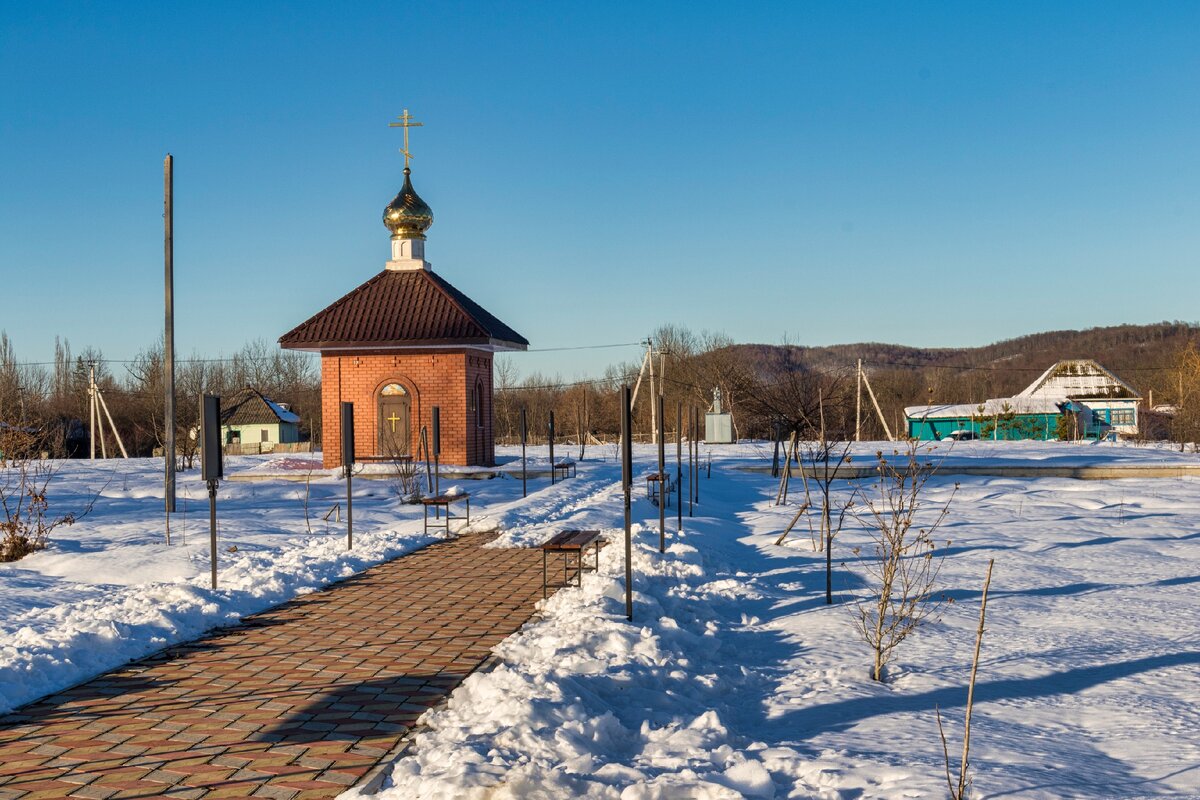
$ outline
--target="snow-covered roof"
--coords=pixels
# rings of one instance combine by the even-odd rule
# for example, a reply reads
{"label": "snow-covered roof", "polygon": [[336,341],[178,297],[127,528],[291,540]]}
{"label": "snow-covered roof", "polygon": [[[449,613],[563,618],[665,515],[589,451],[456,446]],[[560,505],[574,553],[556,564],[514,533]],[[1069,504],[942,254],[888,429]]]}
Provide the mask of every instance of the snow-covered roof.
{"label": "snow-covered roof", "polygon": [[1088,359],[1061,360],[1048,369],[1028,387],[1016,396],[1024,398],[1065,399],[1139,399],[1135,390],[1111,372],[1093,360]]}
{"label": "snow-covered roof", "polygon": [[290,423],[300,423],[301,419],[298,415],[279,404],[264,396],[263,399],[280,420],[281,422]]}
{"label": "snow-covered roof", "polygon": [[904,409],[907,417],[912,419],[945,418],[967,418],[979,416],[983,417],[1012,412],[1019,414],[1059,414],[1063,400],[1055,401],[1051,399],[1022,397],[988,399],[982,403],[929,405],[908,407]]}

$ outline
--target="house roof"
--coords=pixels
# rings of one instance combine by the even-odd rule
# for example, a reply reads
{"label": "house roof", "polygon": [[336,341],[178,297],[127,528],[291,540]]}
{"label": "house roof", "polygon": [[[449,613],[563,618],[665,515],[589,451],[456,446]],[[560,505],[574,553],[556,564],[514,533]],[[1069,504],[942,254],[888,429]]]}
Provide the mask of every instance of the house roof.
{"label": "house roof", "polygon": [[1026,389],[1019,393],[1017,397],[1054,399],[1061,400],[1140,399],[1136,390],[1094,360],[1088,359],[1061,360],[1048,369]]}
{"label": "house roof", "polygon": [[296,424],[301,421],[299,416],[267,398],[255,389],[247,387],[222,402],[221,417],[222,425],[240,425],[290,423]]}
{"label": "house roof", "polygon": [[438,275],[428,270],[385,270],[279,338],[283,348],[317,351],[362,347],[477,346],[495,350],[525,350],[529,344],[527,340]]}
{"label": "house roof", "polygon": [[1061,406],[1063,402],[1045,398],[1031,398],[1018,396],[1010,398],[996,398],[980,403],[933,405],[905,407],[905,416],[911,419],[931,419],[987,417],[1010,412],[1018,414],[1048,414],[1055,415],[1061,413]]}

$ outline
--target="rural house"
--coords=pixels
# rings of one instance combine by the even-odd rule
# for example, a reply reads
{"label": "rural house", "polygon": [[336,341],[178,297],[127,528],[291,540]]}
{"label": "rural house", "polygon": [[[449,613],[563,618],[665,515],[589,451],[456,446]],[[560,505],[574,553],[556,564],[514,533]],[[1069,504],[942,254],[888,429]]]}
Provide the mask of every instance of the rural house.
{"label": "rural house", "polygon": [[929,405],[905,407],[908,436],[924,440],[940,440],[946,438],[1027,439],[1055,439],[1059,437],[1059,423],[1068,413],[1076,416],[1071,428],[1080,438],[1101,438],[1109,434],[1132,435],[1138,432],[1138,407],[1141,399],[1133,388],[1093,359],[1061,360],[1048,369],[1025,389],[1013,397],[992,399],[976,404]]}
{"label": "rural house", "polygon": [[253,388],[247,387],[223,401],[221,412],[223,442],[227,445],[240,445],[242,451],[270,452],[274,445],[300,442],[299,417],[284,404],[274,402]]}

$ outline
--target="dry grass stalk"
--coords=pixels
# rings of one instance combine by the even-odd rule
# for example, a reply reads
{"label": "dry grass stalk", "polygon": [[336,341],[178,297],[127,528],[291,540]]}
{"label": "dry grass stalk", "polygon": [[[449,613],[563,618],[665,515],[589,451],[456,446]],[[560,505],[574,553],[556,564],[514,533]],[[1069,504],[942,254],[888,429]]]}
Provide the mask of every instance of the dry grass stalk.
{"label": "dry grass stalk", "polygon": [[962,757],[957,782],[951,775],[947,742],[940,715],[940,710],[934,705],[944,754],[946,777],[951,800],[964,800],[970,784],[968,769],[969,763],[970,730],[973,707],[973,694],[975,685],[985,623],[987,597],[994,563],[994,559],[990,559],[982,592],[980,616],[969,684],[965,715]]}

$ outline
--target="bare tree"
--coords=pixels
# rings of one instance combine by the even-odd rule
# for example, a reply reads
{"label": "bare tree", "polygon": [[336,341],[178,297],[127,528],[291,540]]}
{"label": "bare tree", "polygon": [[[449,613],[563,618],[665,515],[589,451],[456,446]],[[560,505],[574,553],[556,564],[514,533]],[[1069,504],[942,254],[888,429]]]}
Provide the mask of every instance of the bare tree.
{"label": "bare tree", "polygon": [[1182,452],[1190,442],[1195,450],[1200,443],[1200,350],[1194,341],[1190,341],[1178,350],[1169,373],[1174,383],[1174,414],[1171,425],[1172,438],[1178,443]]}
{"label": "bare tree", "polygon": [[[872,581],[871,596],[858,602],[854,622],[857,630],[870,647],[873,655],[872,678],[877,681],[885,680],[885,668],[894,650],[938,605],[932,598],[942,559],[937,556],[934,535],[946,518],[958,487],[957,483],[945,504],[923,512],[928,503],[922,495],[934,471],[933,465],[921,462],[922,452],[915,441],[909,441],[904,451],[893,451],[891,460],[878,451],[876,490],[872,495],[864,495],[861,506],[865,511],[860,517],[873,541],[872,552],[863,557],[860,550],[855,549]],[[919,525],[920,517],[928,521],[924,526]]]}
{"label": "bare tree", "polygon": [[[826,559],[826,604],[833,604],[832,580],[832,548],[834,539],[844,528],[847,515],[854,506],[857,491],[851,484],[851,491],[845,496],[836,496],[833,489],[843,466],[851,463],[851,442],[846,438],[834,439],[829,436],[825,423],[823,399],[818,391],[818,409],[819,421],[816,438],[800,444],[805,453],[801,469],[810,477],[805,480],[805,504],[810,510],[810,529],[815,547],[823,549]],[[819,528],[814,530],[811,523],[811,513],[814,509],[819,515]],[[810,492],[810,483],[816,486],[817,500],[813,502]]]}

